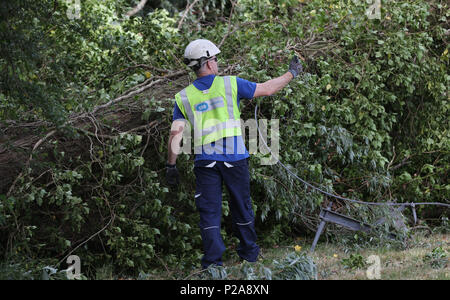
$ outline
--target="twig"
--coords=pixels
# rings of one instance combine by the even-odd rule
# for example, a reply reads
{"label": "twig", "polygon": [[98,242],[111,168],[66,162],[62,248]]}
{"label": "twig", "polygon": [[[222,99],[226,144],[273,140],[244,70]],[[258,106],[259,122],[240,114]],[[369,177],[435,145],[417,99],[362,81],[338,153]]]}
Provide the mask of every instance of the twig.
{"label": "twig", "polygon": [[159,121],[155,120],[153,121],[148,124],[136,127],[137,128],[133,128],[125,132],[123,132],[123,134],[132,133],[130,132],[137,131],[143,129],[149,129],[153,127],[159,123],[157,122]]}
{"label": "twig", "polygon": [[147,140],[145,145],[141,152],[140,156],[142,157],[148,146],[150,139],[150,128],[154,126],[158,123],[158,121],[154,121],[148,125],[148,128],[146,128],[148,136],[147,134]]}
{"label": "twig", "polygon": [[98,137],[103,138],[114,139],[115,137],[116,136],[106,135],[98,135],[82,128],[78,127],[74,127],[75,129],[80,131],[87,135],[93,136],[97,137],[98,140]]}
{"label": "twig", "polygon": [[222,76],[226,74],[228,74],[228,72],[229,72],[239,64],[233,64],[231,65],[230,65],[222,71],[219,72],[219,75]]}
{"label": "twig", "polygon": [[191,9],[198,1],[199,0],[196,0],[191,4],[190,5],[188,0],[187,5],[183,15],[178,25],[178,30],[180,29],[185,18],[187,14]]}
{"label": "twig", "polygon": [[92,235],[87,239],[72,250],[62,259],[55,265],[55,267],[59,265],[62,262],[71,254],[80,247],[99,234],[107,228],[113,220],[115,216],[113,215],[112,215],[109,221],[104,227],[94,234]]}
{"label": "twig", "polygon": [[[136,65],[129,66],[120,70],[117,72],[113,74],[109,74],[105,75],[104,76],[101,80],[102,81],[107,78],[110,78],[117,75],[132,69],[141,68],[148,69],[162,73],[168,73],[171,71],[170,70],[158,68],[150,65],[142,64],[134,64]],[[97,79],[93,79],[84,84],[88,86],[91,83]],[[92,91],[91,93],[95,92],[96,91]],[[129,58],[130,60],[132,59],[130,58]]]}
{"label": "twig", "polygon": [[228,26],[227,35],[225,35],[221,42],[220,41],[219,47],[219,49],[222,45],[225,39],[230,31],[231,27],[231,23],[232,17],[234,10],[234,8],[236,4],[234,1],[230,1],[232,2],[232,6],[230,14],[228,21]]}
{"label": "twig", "polygon": [[[114,139],[118,136],[116,135],[109,135],[101,134],[99,135],[90,131],[79,127],[76,127],[74,128],[86,134],[97,138],[97,141],[99,137],[101,138]],[[153,127],[158,124],[158,121],[155,120],[148,124],[143,125],[136,127],[124,132],[119,132],[119,134],[126,134],[143,129],[149,129]],[[103,144],[100,140],[98,141],[102,144]]]}
{"label": "twig", "polygon": [[192,273],[183,279],[183,280],[187,280],[189,278],[193,276],[204,272],[208,270],[209,269],[202,269],[202,270],[194,272],[195,273]]}
{"label": "twig", "polygon": [[171,274],[173,273],[168,269],[168,266],[167,265],[156,253],[155,251],[155,256],[160,260],[167,272],[169,277],[172,277],[170,278],[175,279]]}
{"label": "twig", "polygon": [[[44,137],[39,140],[34,146],[31,152],[28,160],[25,166],[24,170],[27,170],[31,161],[33,153],[43,142],[56,133],[56,130],[52,130]],[[7,197],[9,197],[9,196],[13,190],[19,178],[23,175],[23,170],[16,178],[12,184],[9,190],[8,189]]]}
{"label": "twig", "polygon": [[124,93],[120,96],[104,104],[95,107],[91,112],[87,113],[83,113],[77,116],[72,116],[68,124],[72,124],[75,120],[86,117],[89,114],[95,115],[99,110],[103,109],[136,95],[150,88],[156,84],[164,81],[169,78],[176,77],[187,74],[188,70],[182,70],[177,72],[176,72],[163,76],[156,76],[148,79],[142,83],[137,85]]}
{"label": "twig", "polygon": [[125,68],[120,71],[119,72],[119,73],[122,72],[132,69],[137,68],[141,68],[153,70],[162,73],[169,73],[170,71],[170,70],[158,68],[150,65],[142,64],[139,64],[131,66]]}
{"label": "twig", "polygon": [[141,0],[139,4],[133,9],[125,14],[129,17],[130,17],[134,15],[142,9],[145,5],[147,1],[148,0]]}
{"label": "twig", "polygon": [[108,107],[119,102],[132,97],[133,96],[143,92],[159,82],[163,81],[163,79],[159,79],[155,81],[154,81],[149,84],[139,88],[139,89],[132,91],[127,94],[118,97],[104,104],[98,106],[93,109],[92,112],[88,113],[84,113],[78,116],[73,118],[69,123],[73,123],[75,120],[86,117],[90,114],[94,114],[98,112],[100,110]]}
{"label": "twig", "polygon": [[411,162],[407,160],[412,156],[408,156],[404,158],[401,163],[398,164],[392,167],[391,170],[393,171],[403,166],[404,165],[411,163]]}
{"label": "twig", "polygon": [[389,170],[396,156],[395,147],[394,145],[393,147],[393,156],[387,167],[387,170]]}

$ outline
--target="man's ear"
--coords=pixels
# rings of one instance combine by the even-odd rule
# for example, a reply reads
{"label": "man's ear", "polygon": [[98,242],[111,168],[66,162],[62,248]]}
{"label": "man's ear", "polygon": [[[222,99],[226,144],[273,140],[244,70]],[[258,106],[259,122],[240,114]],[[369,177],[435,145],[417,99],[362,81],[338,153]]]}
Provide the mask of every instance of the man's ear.
{"label": "man's ear", "polygon": [[212,69],[209,64],[210,62],[211,61],[206,61],[205,65],[206,64],[208,68],[209,69],[211,70]]}

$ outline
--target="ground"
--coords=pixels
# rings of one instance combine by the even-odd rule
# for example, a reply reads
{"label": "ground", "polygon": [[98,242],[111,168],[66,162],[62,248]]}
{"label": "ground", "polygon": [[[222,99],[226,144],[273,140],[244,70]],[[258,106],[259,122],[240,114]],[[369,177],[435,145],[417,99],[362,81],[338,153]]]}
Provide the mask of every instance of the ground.
{"label": "ground", "polygon": [[[380,279],[385,280],[437,280],[450,279],[450,266],[448,260],[450,253],[450,234],[436,234],[427,236],[422,233],[419,233],[413,236],[408,247],[404,250],[392,249],[383,246],[369,249],[363,249],[357,252],[366,260],[371,255],[379,256],[380,265]],[[343,260],[348,259],[351,253],[346,253],[345,247],[337,247],[331,244],[319,244],[313,256],[314,261],[317,265],[318,271],[318,279],[335,280],[368,279],[367,274],[368,267],[352,269],[343,264]],[[426,259],[426,254],[431,254],[433,250],[440,247],[447,253],[447,262],[445,266],[433,268],[431,261]]]}
{"label": "ground", "polygon": [[[450,234],[422,232],[415,232],[408,241],[406,247],[398,248],[393,248],[388,245],[380,245],[376,247],[361,248],[356,251],[354,247],[350,247],[340,244],[323,242],[318,244],[314,252],[310,254],[309,249],[312,241],[298,238],[286,245],[280,245],[262,249],[262,257],[256,264],[271,268],[275,259],[279,261],[294,251],[311,255],[318,270],[318,280],[365,280],[370,279],[393,280],[450,280]],[[189,275],[180,273],[176,270],[164,270],[148,277],[148,279],[197,279],[201,270],[192,271]],[[230,268],[238,266],[240,262],[234,257],[224,261],[224,266]],[[379,276],[372,272],[367,273],[369,269],[374,269],[379,261]],[[367,259],[372,255],[374,260],[367,264]],[[228,278],[232,280],[241,278]],[[363,266],[357,262],[364,264]]]}

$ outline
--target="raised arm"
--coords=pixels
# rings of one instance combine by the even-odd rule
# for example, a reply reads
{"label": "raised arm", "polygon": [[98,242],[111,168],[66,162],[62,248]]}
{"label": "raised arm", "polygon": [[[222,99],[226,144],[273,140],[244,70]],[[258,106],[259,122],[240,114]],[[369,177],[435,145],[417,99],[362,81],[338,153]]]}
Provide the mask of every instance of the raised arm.
{"label": "raised arm", "polygon": [[269,96],[274,94],[283,88],[294,78],[301,72],[303,71],[301,62],[298,60],[297,56],[294,56],[290,63],[288,72],[278,77],[269,80],[263,83],[258,83],[256,87],[255,92],[253,97]]}

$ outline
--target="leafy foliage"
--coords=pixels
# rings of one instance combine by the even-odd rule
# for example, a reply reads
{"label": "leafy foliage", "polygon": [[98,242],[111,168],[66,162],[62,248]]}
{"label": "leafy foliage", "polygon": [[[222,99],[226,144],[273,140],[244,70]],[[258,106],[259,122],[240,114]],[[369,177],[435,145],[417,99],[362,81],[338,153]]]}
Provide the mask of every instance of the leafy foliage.
{"label": "leafy foliage", "polygon": [[[450,138],[448,112],[448,4],[443,1],[383,1],[380,19],[369,19],[365,13],[368,7],[365,1],[336,0],[326,1],[265,1],[243,0],[237,2],[200,0],[187,11],[185,1],[153,1],[132,18],[123,16],[137,3],[128,0],[82,1],[80,18],[68,18],[69,2],[61,0],[29,1],[3,1],[0,5],[0,127],[3,152],[23,157],[23,144],[4,142],[8,134],[44,136],[53,128],[57,134],[46,136],[32,152],[28,163],[20,161],[23,170],[0,191],[0,254],[11,260],[53,258],[37,267],[59,264],[70,252],[79,255],[87,273],[95,278],[95,269],[113,263],[116,272],[143,273],[155,266],[188,268],[199,263],[201,241],[193,195],[194,183],[190,156],[181,154],[177,162],[184,179],[176,191],[164,187],[164,168],[174,92],[192,77],[176,77],[173,70],[187,72],[180,59],[187,41],[197,38],[208,38],[221,46],[221,69],[254,82],[262,82],[286,72],[289,59],[295,53],[304,58],[305,73],[276,95],[260,100],[261,118],[280,119],[281,160],[302,178],[340,196],[367,201],[426,202],[446,202],[450,197],[448,178]],[[263,245],[275,245],[292,233],[316,231],[318,210],[328,199],[300,184],[277,166],[261,166],[257,155],[251,157],[252,196],[259,239]],[[385,215],[385,211],[336,201],[334,208],[370,224]],[[304,278],[302,274],[313,274],[312,263],[293,255],[279,264],[290,268],[284,279]],[[418,208],[418,215],[447,220],[445,208],[428,206]],[[233,246],[237,239],[230,238],[231,226],[226,203],[228,195],[224,194],[224,234],[226,246]],[[143,87],[162,79],[163,87],[152,86],[158,93],[129,96],[135,87]],[[242,119],[253,119],[254,101],[242,101]],[[247,269],[247,276],[273,276],[275,271]],[[89,113],[106,103],[110,109],[102,114]],[[393,222],[386,222],[385,233],[395,227]],[[135,129],[148,123],[157,124],[140,131]],[[126,95],[128,102],[110,102]],[[122,118],[125,113],[132,115],[125,125]],[[341,232],[333,227],[328,234]]]}
{"label": "leafy foliage", "polygon": [[441,247],[435,247],[431,252],[427,253],[423,259],[424,262],[428,263],[434,268],[441,268],[445,267],[448,263],[447,252]]}
{"label": "leafy foliage", "polygon": [[317,279],[317,269],[311,257],[310,257],[303,253],[291,252],[279,261],[277,260],[273,261],[273,266],[265,266],[259,263],[251,263],[245,262],[239,265],[227,267],[215,266],[211,266],[202,273],[197,276],[201,279],[208,280],[226,280],[230,279],[235,280],[313,280]]}
{"label": "leafy foliage", "polygon": [[365,260],[361,254],[349,254],[351,255],[347,258],[342,259],[341,262],[344,266],[349,268],[351,269],[355,269],[362,268],[366,267],[366,263]]}

